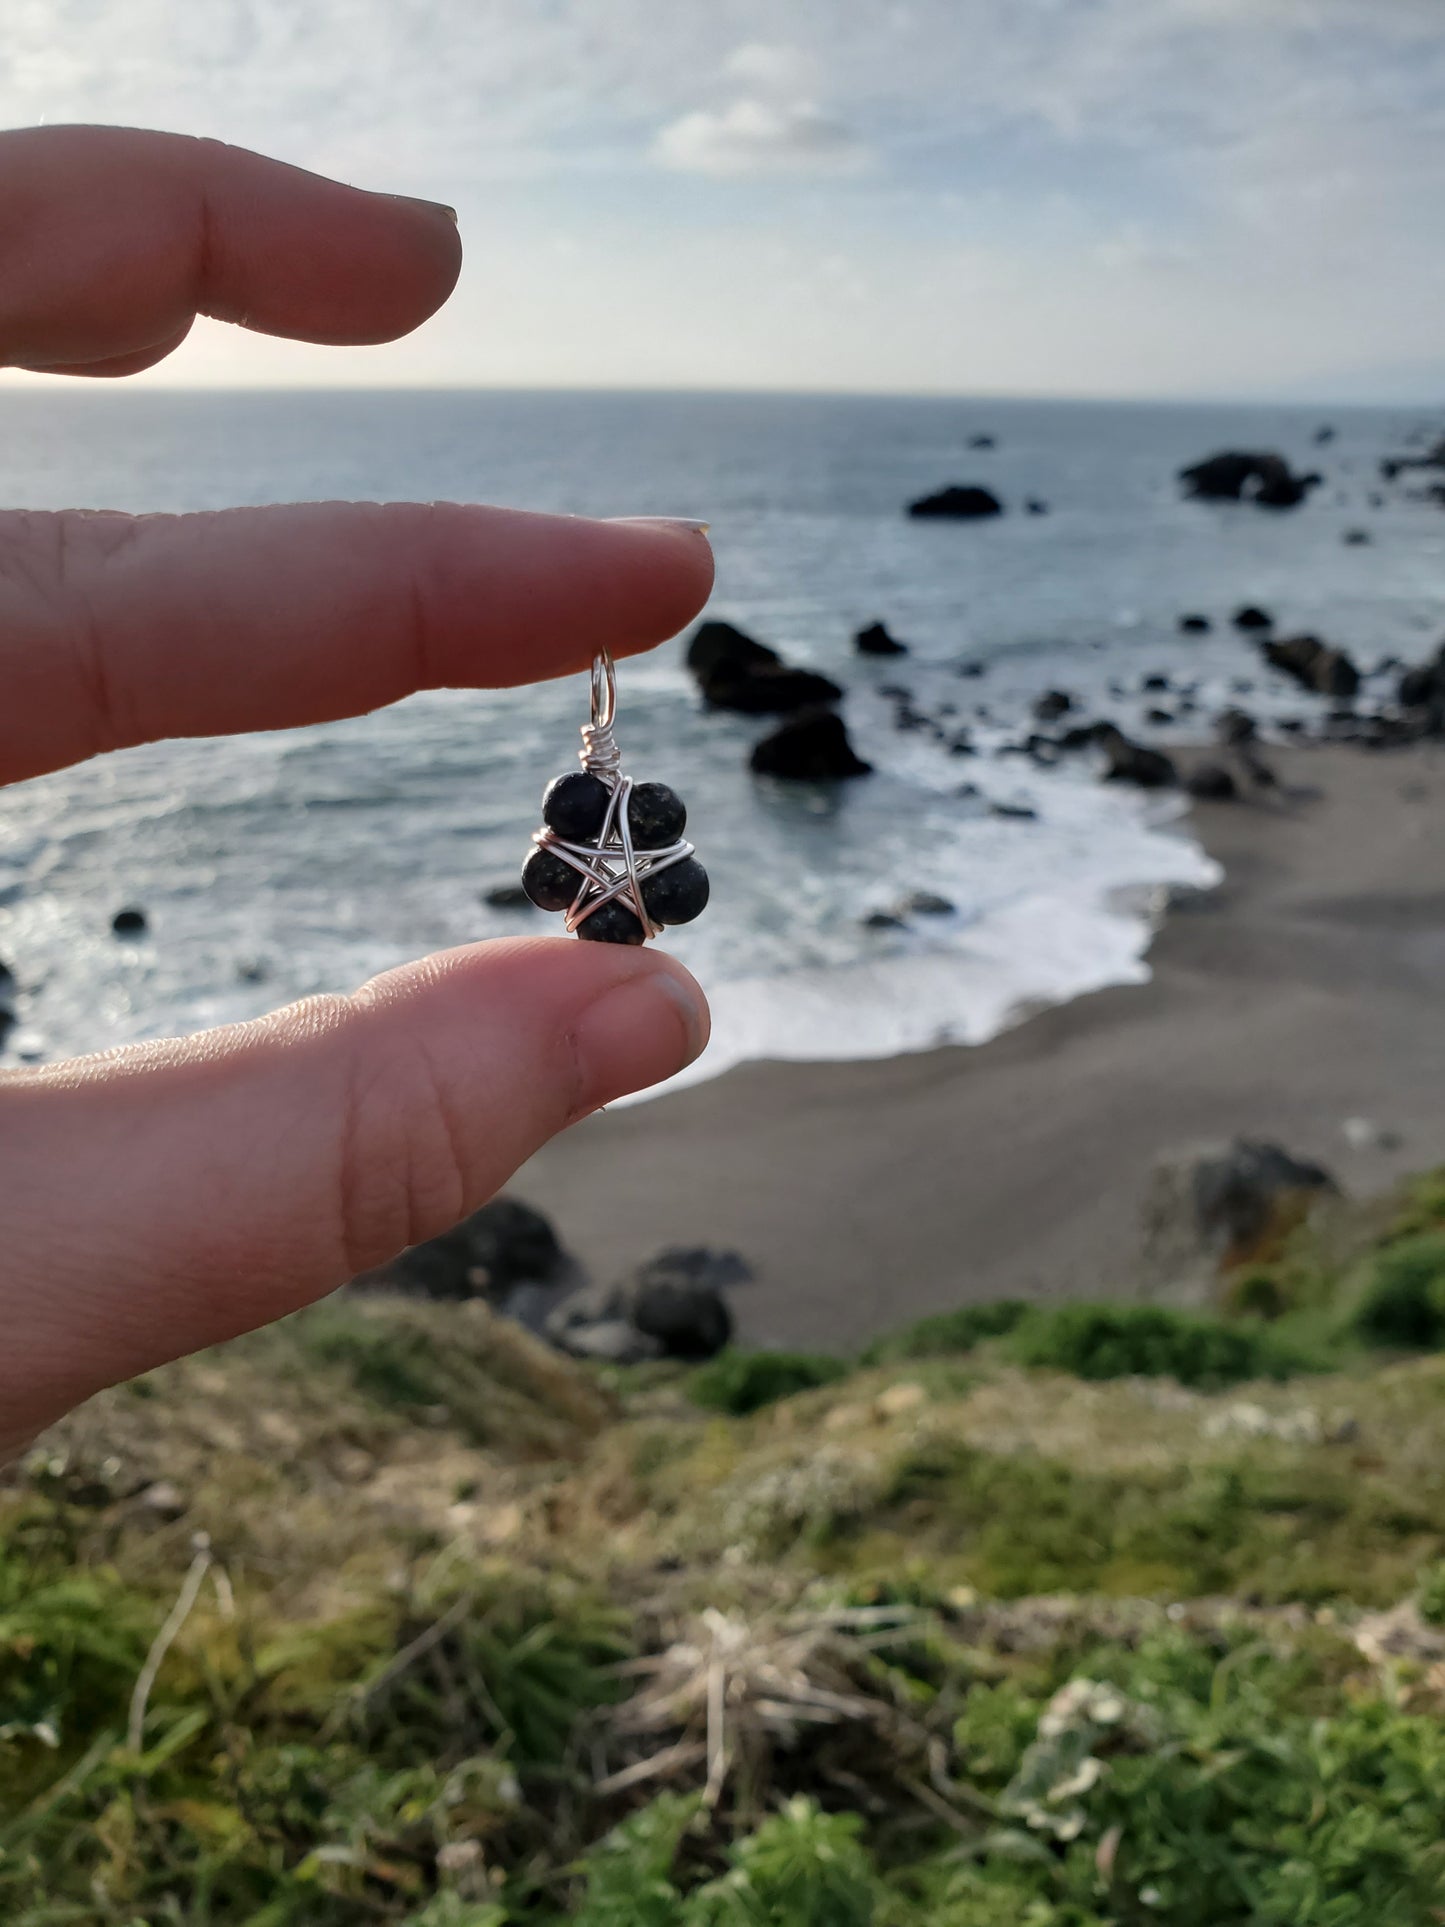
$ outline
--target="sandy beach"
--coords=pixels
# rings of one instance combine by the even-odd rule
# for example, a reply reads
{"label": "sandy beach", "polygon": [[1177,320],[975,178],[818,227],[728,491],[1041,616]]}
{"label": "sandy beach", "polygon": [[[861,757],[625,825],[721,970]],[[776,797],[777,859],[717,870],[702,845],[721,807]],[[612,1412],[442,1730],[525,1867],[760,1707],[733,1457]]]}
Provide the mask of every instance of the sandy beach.
{"label": "sandy beach", "polygon": [[[520,1174],[514,1190],[552,1215],[563,1237],[604,1277],[672,1242],[733,1248],[748,1257],[757,1279],[733,1299],[744,1342],[842,1348],[927,1311],[1002,1296],[1127,1290],[1138,1263],[1140,1204],[1156,1160],[1197,1143],[1241,1134],[1271,1138],[1327,1164],[1348,1191],[1365,1191],[1445,1156],[1445,754],[1303,747],[1274,757],[1282,787],[1273,800],[1196,807],[1192,827],[1227,873],[1222,888],[1172,907],[1150,953],[1151,982],[1096,994],[1031,1017],[982,1047],[945,1049],[874,1062],[746,1065],[697,1087],[589,1121],[550,1146]],[[1371,1119],[1392,1141],[1358,1149],[1341,1128],[1349,1118]]]}

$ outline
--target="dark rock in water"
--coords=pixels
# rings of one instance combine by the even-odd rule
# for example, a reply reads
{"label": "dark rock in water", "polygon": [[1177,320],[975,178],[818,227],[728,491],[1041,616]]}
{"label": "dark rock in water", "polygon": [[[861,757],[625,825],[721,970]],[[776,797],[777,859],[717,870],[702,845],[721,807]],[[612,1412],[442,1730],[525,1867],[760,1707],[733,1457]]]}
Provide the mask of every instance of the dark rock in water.
{"label": "dark rock in water", "polygon": [[1090,724],[1086,725],[1075,725],[1063,731],[1055,740],[1056,748],[1066,752],[1075,752],[1092,746],[1097,738],[1099,725]]}
{"label": "dark rock in water", "polygon": [[905,899],[900,907],[907,913],[926,915],[938,915],[953,914],[957,907],[950,899],[926,890],[915,890]]}
{"label": "dark rock in water", "polygon": [[882,622],[876,621],[854,635],[854,645],[857,653],[878,656],[893,656],[907,654],[907,646],[892,636]]}
{"label": "dark rock in water", "polygon": [[1143,678],[1140,687],[1143,692],[1154,693],[1167,692],[1171,687],[1171,679],[1164,673],[1151,673]]}
{"label": "dark rock in water", "polygon": [[1229,708],[1222,712],[1216,720],[1216,731],[1221,741],[1231,747],[1257,740],[1257,725],[1255,719],[1246,712],[1238,708]]}
{"label": "dark rock in water", "polygon": [[1074,698],[1067,692],[1055,689],[1044,693],[1037,698],[1033,706],[1033,713],[1038,720],[1046,722],[1056,721],[1074,708]]}
{"label": "dark rock in water", "polygon": [[1198,800],[1221,801],[1236,800],[1239,795],[1238,783],[1232,773],[1222,765],[1205,763],[1193,770],[1187,778],[1185,785],[1188,794]]}
{"label": "dark rock in water", "polygon": [[685,661],[708,705],[747,714],[785,714],[799,709],[841,699],[842,688],[824,675],[788,666],[775,652],[724,621],[710,620],[701,624],[689,644]]}
{"label": "dark rock in water", "polygon": [[980,486],[952,484],[930,495],[916,499],[908,505],[907,514],[915,518],[983,519],[1003,513],[1003,505],[991,491]]}
{"label": "dark rock in water", "polygon": [[1353,528],[1343,532],[1342,541],[1346,546],[1364,546],[1372,543],[1373,538],[1369,531],[1357,528]]}
{"label": "dark rock in water", "polygon": [[898,929],[906,927],[902,917],[891,911],[878,910],[866,914],[860,921],[862,927],[870,929]]}
{"label": "dark rock in water", "polygon": [[1178,780],[1174,762],[1162,752],[1134,743],[1112,724],[1103,724],[1096,731],[1095,740],[1103,750],[1106,758],[1105,780],[1131,783],[1144,788],[1172,787]]}
{"label": "dark rock in water", "polygon": [[128,907],[122,909],[113,916],[111,926],[113,933],[119,936],[138,936],[146,933],[148,929],[148,920],[145,912],[137,907]]}
{"label": "dark rock in water", "polygon": [[949,744],[948,752],[952,757],[971,756],[978,754],[975,746],[966,733],[956,736]]}
{"label": "dark rock in water", "polygon": [[1277,719],[1275,726],[1280,732],[1291,735],[1300,735],[1304,733],[1306,726],[1304,718],[1292,716]]}
{"label": "dark rock in water", "polygon": [[1233,618],[1233,623],[1236,628],[1246,631],[1273,629],[1275,620],[1270,613],[1255,605],[1245,605],[1236,612]]}
{"label": "dark rock in water", "polygon": [[1246,1257],[1272,1233],[1283,1227],[1323,1196],[1338,1193],[1336,1181],[1321,1165],[1295,1158],[1277,1145],[1240,1138],[1225,1149],[1201,1156],[1193,1168],[1191,1188],[1197,1228],[1205,1244],[1232,1261]]}
{"label": "dark rock in water", "polygon": [[957,665],[955,672],[959,677],[966,679],[975,679],[983,677],[986,673],[987,665],[977,660],[970,660]]}
{"label": "dark rock in water", "polygon": [[1012,804],[1005,802],[994,802],[990,808],[990,815],[999,820],[1037,821],[1038,811],[1033,806],[1022,804]]}
{"label": "dark rock in water", "polygon": [[1274,453],[1226,451],[1179,472],[1187,494],[1199,499],[1243,501],[1270,508],[1293,508],[1306,500],[1310,489],[1319,485],[1323,478],[1314,473],[1296,476],[1282,456]]}
{"label": "dark rock in water", "polygon": [[1333,426],[1326,424],[1317,429],[1313,438],[1316,446],[1323,446],[1329,444],[1334,440],[1337,432]]}
{"label": "dark rock in water", "polygon": [[867,775],[872,767],[855,754],[841,718],[831,711],[814,711],[789,721],[756,745],[749,760],[754,773],[804,781],[828,781]]}
{"label": "dark rock in water", "polygon": [[1040,498],[1031,497],[1026,500],[1025,508],[1028,515],[1037,517],[1046,515],[1050,512],[1048,503]]}
{"label": "dark rock in water", "polygon": [[1346,652],[1329,646],[1315,636],[1303,635],[1298,637],[1268,641],[1263,646],[1264,656],[1271,666],[1290,676],[1302,686],[1318,694],[1330,696],[1352,696],[1358,692],[1362,680],[1358,669]]}
{"label": "dark rock in water", "polygon": [[567,1275],[571,1264],[548,1220],[518,1199],[496,1198],[443,1235],[407,1249],[389,1264],[353,1279],[353,1291],[385,1291],[440,1300],[468,1299],[479,1296],[499,1305],[515,1287],[525,1284],[555,1284]]}
{"label": "dark rock in water", "polygon": [[1201,614],[1186,614],[1179,619],[1178,627],[1182,633],[1209,633],[1212,627],[1210,618]]}
{"label": "dark rock in water", "polygon": [[1145,712],[1145,720],[1152,725],[1160,727],[1168,726],[1174,723],[1176,719],[1174,712],[1158,707],[1152,707]]}
{"label": "dark rock in water", "polygon": [[[483,900],[490,906],[502,908],[532,908],[532,899],[521,882],[493,885],[483,893]],[[580,879],[575,871],[570,873],[575,880],[572,895],[576,895],[576,886]],[[540,855],[546,852],[536,852]]]}
{"label": "dark rock in water", "polygon": [[992,434],[983,433],[970,436],[967,445],[971,450],[992,450],[996,445],[996,439]]}

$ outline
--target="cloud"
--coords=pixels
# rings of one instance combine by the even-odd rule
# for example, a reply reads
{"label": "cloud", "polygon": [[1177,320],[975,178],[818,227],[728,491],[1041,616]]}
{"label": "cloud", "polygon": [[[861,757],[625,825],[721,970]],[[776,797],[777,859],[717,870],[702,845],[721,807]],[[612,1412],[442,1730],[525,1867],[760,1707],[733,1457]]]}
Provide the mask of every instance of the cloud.
{"label": "cloud", "polygon": [[868,163],[867,149],[847,128],[807,101],[785,103],[757,96],[742,96],[719,110],[697,110],[683,115],[659,131],[651,152],[658,163],[672,169],[722,178],[794,172],[830,175],[859,172]]}

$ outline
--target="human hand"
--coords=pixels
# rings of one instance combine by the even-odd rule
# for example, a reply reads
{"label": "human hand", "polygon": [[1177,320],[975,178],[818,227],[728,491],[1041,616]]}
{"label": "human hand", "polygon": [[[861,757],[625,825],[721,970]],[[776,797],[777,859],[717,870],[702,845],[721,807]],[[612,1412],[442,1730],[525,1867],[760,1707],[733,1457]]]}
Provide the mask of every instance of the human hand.
{"label": "human hand", "polygon": [[[465,1215],[557,1131],[611,1099],[675,1073],[703,1048],[708,1018],[699,989],[678,965],[654,951],[539,938],[468,946],[387,973],[353,995],[315,998],[253,1023],[40,1069],[0,1071],[0,1457],[99,1387],[283,1315]],[[369,711],[423,687],[512,685],[583,669],[597,647],[623,656],[673,635],[706,601],[713,568],[705,539],[687,526],[585,520],[452,505],[321,504],[181,516],[0,512],[0,784],[142,741],[306,724]],[[0,134],[0,366],[108,377],[148,368],[181,343],[198,312],[273,334],[334,344],[384,341],[413,329],[447,299],[461,266],[458,233],[448,209],[350,189],[219,144],[109,128],[59,128]]]}

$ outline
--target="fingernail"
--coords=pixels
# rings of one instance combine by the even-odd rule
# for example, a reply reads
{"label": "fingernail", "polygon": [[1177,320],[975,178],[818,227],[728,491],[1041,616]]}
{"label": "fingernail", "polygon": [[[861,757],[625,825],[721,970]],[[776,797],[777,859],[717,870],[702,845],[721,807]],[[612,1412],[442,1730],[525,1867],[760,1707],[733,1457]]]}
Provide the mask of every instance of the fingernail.
{"label": "fingernail", "polygon": [[434,213],[440,213],[446,216],[454,226],[459,225],[457,210],[449,205],[430,201],[423,198],[403,195],[392,195],[388,197],[405,204],[424,208]]}
{"label": "fingernail", "polygon": [[707,1007],[693,981],[669,967],[654,965],[603,994],[581,1014],[574,1035],[581,1076],[581,1109],[588,1112],[617,1097],[659,1083],[694,1062],[706,1045],[709,1029]]}
{"label": "fingernail", "polygon": [[707,534],[711,525],[706,521],[682,517],[656,516],[609,517],[614,522],[637,526],[684,530],[703,535]]}

